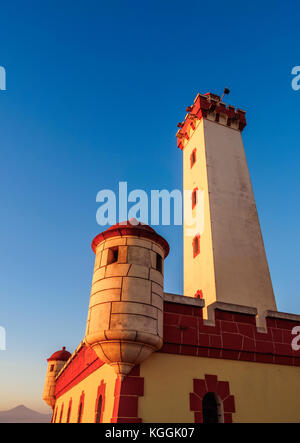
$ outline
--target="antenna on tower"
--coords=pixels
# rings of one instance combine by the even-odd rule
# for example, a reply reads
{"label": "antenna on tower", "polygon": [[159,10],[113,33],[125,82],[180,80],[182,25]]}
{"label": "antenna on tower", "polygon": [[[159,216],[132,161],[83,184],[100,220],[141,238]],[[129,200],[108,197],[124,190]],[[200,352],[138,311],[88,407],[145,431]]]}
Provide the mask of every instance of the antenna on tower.
{"label": "antenna on tower", "polygon": [[224,97],[224,96],[229,94],[230,92],[229,88],[225,87],[224,92],[223,90],[223,94],[220,100],[221,102],[222,100]]}

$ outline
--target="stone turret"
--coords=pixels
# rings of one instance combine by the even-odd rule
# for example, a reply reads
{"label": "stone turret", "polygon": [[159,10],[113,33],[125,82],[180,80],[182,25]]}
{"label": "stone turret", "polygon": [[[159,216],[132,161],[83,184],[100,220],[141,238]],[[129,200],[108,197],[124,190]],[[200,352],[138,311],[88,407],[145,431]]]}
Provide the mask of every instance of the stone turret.
{"label": "stone turret", "polygon": [[163,285],[164,261],[169,251],[169,244],[150,227],[139,223],[135,219],[113,226],[104,232],[95,237],[92,243],[92,248],[96,255],[85,339],[86,344],[94,349],[100,359],[113,367],[116,373],[123,378],[129,373],[132,367],[148,358],[153,352],[160,349],[163,343]]}
{"label": "stone turret", "polygon": [[51,355],[51,357],[47,359],[48,365],[43,394],[43,399],[53,410],[55,403],[55,397],[56,377],[71,355],[64,346],[61,351],[60,350]]}

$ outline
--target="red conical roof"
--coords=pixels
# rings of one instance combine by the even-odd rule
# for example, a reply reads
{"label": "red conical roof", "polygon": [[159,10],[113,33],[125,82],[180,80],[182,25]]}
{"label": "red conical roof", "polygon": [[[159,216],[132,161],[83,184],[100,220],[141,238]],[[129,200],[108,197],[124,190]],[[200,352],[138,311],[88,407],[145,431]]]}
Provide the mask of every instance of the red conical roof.
{"label": "red conical roof", "polygon": [[66,351],[66,348],[64,347],[63,346],[62,350],[57,351],[51,355],[51,357],[46,360],[49,361],[54,361],[52,360],[59,361],[66,361],[70,358],[71,354],[70,352]]}

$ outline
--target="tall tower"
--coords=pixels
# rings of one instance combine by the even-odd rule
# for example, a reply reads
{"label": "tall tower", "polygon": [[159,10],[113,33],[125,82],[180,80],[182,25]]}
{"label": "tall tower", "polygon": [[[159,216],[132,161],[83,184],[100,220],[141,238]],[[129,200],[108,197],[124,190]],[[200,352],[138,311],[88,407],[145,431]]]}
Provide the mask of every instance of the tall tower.
{"label": "tall tower", "polygon": [[184,224],[184,295],[194,297],[197,292],[206,300],[206,306],[216,301],[248,306],[257,308],[260,315],[266,309],[276,310],[276,306],[256,207],[244,150],[241,133],[246,124],[245,111],[235,108],[220,101],[220,97],[211,93],[203,95],[198,93],[192,106],[187,108],[187,114],[183,123],[178,124],[180,129],[177,133],[178,146],[183,152],[183,189],[194,191],[191,202],[184,202],[193,206],[193,216],[196,216],[198,205],[203,204],[201,210],[204,216],[204,223],[202,232],[188,233],[188,226]]}

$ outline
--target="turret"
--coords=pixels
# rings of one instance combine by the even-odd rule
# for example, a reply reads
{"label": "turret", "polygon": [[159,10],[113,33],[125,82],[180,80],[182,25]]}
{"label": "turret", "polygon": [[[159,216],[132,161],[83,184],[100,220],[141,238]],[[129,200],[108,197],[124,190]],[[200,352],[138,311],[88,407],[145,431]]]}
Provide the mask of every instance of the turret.
{"label": "turret", "polygon": [[129,373],[132,367],[148,358],[153,352],[161,348],[163,341],[163,283],[164,261],[169,251],[169,244],[150,227],[139,223],[135,219],[130,221],[117,224],[95,237],[92,243],[92,248],[96,256],[89,308],[85,340],[86,344],[94,349],[100,359],[113,367],[116,373],[123,378]]}
{"label": "turret", "polygon": [[71,355],[64,346],[62,349],[54,353],[51,357],[47,359],[48,365],[43,394],[43,399],[53,410],[55,403],[55,397],[56,377]]}

